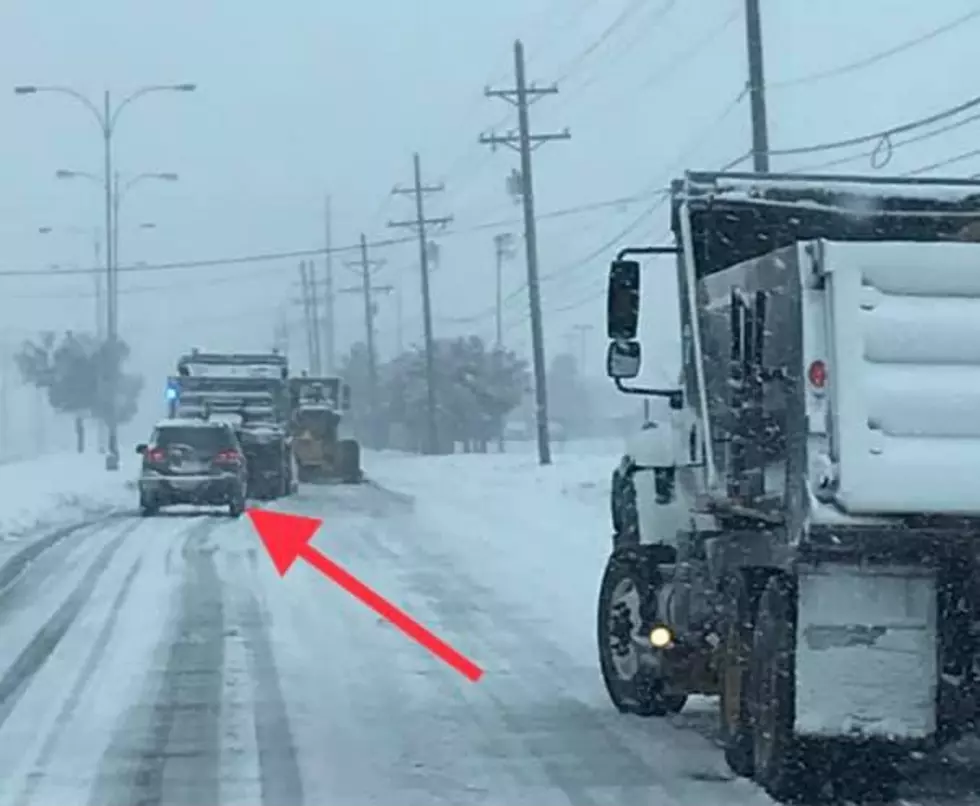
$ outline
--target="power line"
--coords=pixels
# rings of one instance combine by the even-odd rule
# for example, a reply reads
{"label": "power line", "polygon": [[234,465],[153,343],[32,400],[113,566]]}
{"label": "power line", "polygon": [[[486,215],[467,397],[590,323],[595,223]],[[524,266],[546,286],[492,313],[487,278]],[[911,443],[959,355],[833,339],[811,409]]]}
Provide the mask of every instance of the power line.
{"label": "power line", "polygon": [[736,22],[743,15],[739,6],[723,20],[721,24],[711,29],[702,37],[676,55],[667,60],[665,64],[654,71],[640,85],[635,92],[640,93],[662,83],[671,76],[693,57],[697,55]]}
{"label": "power line", "polygon": [[792,156],[839,149],[874,142],[891,149],[890,138],[896,135],[917,129],[949,118],[980,105],[980,96],[976,96],[957,105],[925,117],[917,119],[882,130],[850,138],[794,148],[770,150],[770,156]]}
{"label": "power line", "polygon": [[916,176],[937,169],[946,167],[975,157],[980,156],[980,149],[974,149],[925,166],[920,167],[904,173],[903,176]]}
{"label": "power line", "polygon": [[884,50],[855,61],[792,79],[767,83],[767,89],[778,89],[799,86],[850,73],[873,65],[932,40],[980,16],[980,9],[968,12],[953,20],[925,33]]}
{"label": "power line", "polygon": [[[135,273],[197,268],[207,268],[251,263],[281,261],[333,254],[350,253],[360,249],[359,244],[333,247],[329,249],[323,247],[289,251],[251,254],[231,257],[120,267],[120,272]],[[585,203],[566,208],[562,208],[537,215],[537,220],[548,220],[582,214],[604,208],[630,205],[644,200],[657,191],[643,193]],[[0,269],[0,276],[45,278],[49,276],[84,275],[105,271],[103,266],[95,269],[75,268],[65,268],[38,270]],[[520,224],[523,219],[509,218],[482,222],[464,227],[441,231],[440,237],[463,235],[492,229]],[[369,241],[368,246],[374,248],[413,243],[418,239],[414,235]],[[165,290],[168,286],[141,287],[140,292]],[[229,282],[233,278],[222,278],[217,283]],[[256,279],[265,276],[255,273]],[[238,281],[238,275],[233,280]]]}
{"label": "power line", "polygon": [[[606,68],[620,61],[642,42],[649,43],[649,31],[661,23],[676,4],[677,0],[668,0],[662,6],[656,9],[651,19],[642,25],[636,26],[633,37],[624,45],[616,50],[613,58],[603,61],[602,65]],[[564,97],[561,107],[564,108],[570,100],[575,98],[591,86],[595,84],[602,69],[592,70],[591,75],[586,75],[585,80],[578,84],[574,85]]]}
{"label": "power line", "polygon": [[[563,68],[558,71],[559,76],[554,83],[560,83],[568,79],[588,57],[609,40],[637,11],[641,9],[647,0],[631,0],[604,30],[588,46],[573,57]],[[672,6],[676,4],[676,0],[668,0],[665,4],[665,12],[670,10]]]}
{"label": "power line", "polygon": [[895,150],[911,144],[926,141],[974,122],[980,120],[980,113],[975,113],[967,117],[936,129],[891,143],[885,160],[880,162],[880,155],[881,149],[877,146],[869,151],[864,151],[859,154],[843,157],[796,169],[791,169],[789,173],[810,173],[828,168],[842,165],[866,158],[871,160],[871,168],[880,169],[890,162],[891,155]]}

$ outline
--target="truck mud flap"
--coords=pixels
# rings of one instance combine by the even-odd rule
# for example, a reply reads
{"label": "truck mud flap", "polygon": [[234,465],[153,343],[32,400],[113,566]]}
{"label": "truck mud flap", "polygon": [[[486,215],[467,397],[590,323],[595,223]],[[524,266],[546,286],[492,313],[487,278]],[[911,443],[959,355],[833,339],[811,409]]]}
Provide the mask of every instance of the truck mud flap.
{"label": "truck mud flap", "polygon": [[936,575],[922,568],[893,566],[867,567],[831,563],[799,569],[796,645],[795,730],[798,735],[816,738],[875,740],[918,743],[928,741],[936,732],[935,692],[939,676],[937,651]]}

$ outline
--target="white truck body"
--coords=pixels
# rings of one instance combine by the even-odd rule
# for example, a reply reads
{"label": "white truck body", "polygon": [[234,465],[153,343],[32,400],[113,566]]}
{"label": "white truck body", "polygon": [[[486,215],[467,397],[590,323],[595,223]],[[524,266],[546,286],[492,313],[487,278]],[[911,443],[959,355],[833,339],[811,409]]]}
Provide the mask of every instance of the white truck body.
{"label": "white truck body", "polygon": [[823,298],[825,346],[815,337],[806,358],[826,357],[828,369],[828,412],[832,429],[830,457],[837,484],[832,500],[846,512],[857,515],[898,515],[907,514],[980,515],[980,244],[951,242],[911,243],[904,242],[824,243],[813,268],[825,279],[824,291],[809,288],[805,294],[811,305]]}

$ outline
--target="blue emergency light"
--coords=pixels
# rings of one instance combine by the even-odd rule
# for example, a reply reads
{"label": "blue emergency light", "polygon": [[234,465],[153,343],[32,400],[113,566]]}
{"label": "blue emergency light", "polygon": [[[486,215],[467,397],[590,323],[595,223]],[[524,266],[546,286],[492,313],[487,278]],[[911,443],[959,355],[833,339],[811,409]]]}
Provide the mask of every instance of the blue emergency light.
{"label": "blue emergency light", "polygon": [[169,401],[173,401],[177,399],[179,395],[179,388],[172,384],[167,386],[166,393],[166,399]]}

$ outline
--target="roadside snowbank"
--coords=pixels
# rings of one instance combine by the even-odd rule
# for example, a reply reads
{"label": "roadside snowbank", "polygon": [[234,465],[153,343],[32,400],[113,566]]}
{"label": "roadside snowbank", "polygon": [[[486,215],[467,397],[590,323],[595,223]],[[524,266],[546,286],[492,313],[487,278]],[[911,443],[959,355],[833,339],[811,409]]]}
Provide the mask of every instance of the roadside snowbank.
{"label": "roadside snowbank", "polygon": [[135,495],[132,486],[133,470],[124,460],[120,472],[110,473],[104,469],[104,456],[97,454],[68,454],[53,455],[31,460],[0,465],[0,488],[3,492],[3,503],[0,507],[0,554],[6,554],[11,544],[20,543],[41,529],[52,528],[77,522],[91,516],[134,506]]}

